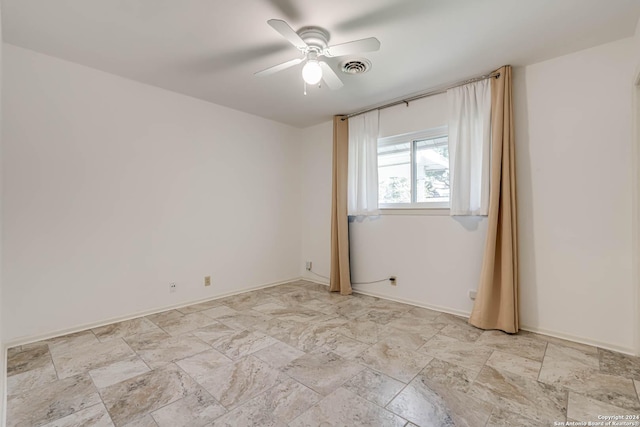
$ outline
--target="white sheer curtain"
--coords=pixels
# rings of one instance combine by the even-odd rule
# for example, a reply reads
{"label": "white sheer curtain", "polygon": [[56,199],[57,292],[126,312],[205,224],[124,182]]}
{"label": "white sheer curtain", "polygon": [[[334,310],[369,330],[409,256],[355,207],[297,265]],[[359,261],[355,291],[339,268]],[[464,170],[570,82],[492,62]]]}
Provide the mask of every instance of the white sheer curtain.
{"label": "white sheer curtain", "polygon": [[491,143],[491,79],[488,79],[451,89],[447,91],[449,122],[450,196],[450,215],[488,215],[489,199],[490,155]]}
{"label": "white sheer curtain", "polygon": [[349,118],[348,185],[348,216],[369,216],[378,214],[378,185],[377,148],[379,111],[375,110],[370,112]]}

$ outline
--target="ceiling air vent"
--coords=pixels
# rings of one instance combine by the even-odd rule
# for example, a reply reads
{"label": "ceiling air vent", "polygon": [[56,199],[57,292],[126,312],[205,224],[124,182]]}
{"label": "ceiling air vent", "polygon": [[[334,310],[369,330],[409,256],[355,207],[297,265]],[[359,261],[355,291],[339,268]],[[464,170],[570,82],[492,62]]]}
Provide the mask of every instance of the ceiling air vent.
{"label": "ceiling air vent", "polygon": [[365,73],[370,70],[371,66],[371,62],[366,59],[362,58],[360,59],[353,59],[345,61],[341,64],[341,69],[343,73],[352,75],[361,74]]}

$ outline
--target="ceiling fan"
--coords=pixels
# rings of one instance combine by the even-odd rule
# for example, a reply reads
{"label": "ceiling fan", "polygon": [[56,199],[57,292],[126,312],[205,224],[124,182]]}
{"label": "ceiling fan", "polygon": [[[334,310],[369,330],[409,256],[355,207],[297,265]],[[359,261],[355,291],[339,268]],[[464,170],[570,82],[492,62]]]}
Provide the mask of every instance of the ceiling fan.
{"label": "ceiling fan", "polygon": [[324,28],[313,26],[303,27],[296,33],[284,20],[272,19],[266,22],[278,32],[303,54],[302,56],[255,73],[255,76],[267,76],[305,62],[302,71],[302,76],[305,83],[311,85],[318,84],[322,79],[333,90],[341,88],[343,84],[341,80],[326,62],[319,58],[324,57],[338,57],[363,52],[377,51],[380,47],[380,43],[376,38],[372,37],[331,46],[328,46],[329,34]]}

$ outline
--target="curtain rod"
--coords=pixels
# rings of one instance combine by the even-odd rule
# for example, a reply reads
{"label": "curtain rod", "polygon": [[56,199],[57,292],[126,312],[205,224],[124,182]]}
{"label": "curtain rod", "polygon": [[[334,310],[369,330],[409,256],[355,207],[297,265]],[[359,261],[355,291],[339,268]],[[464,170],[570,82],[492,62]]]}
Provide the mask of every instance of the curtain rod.
{"label": "curtain rod", "polygon": [[449,90],[458,87],[468,84],[492,78],[498,78],[501,74],[498,72],[494,72],[489,74],[469,79],[438,90],[436,90],[417,95],[404,99],[396,101],[377,107],[345,115],[340,119],[343,121],[349,118],[363,114],[371,111],[380,110],[402,104],[409,106],[409,102],[436,95],[445,93]]}

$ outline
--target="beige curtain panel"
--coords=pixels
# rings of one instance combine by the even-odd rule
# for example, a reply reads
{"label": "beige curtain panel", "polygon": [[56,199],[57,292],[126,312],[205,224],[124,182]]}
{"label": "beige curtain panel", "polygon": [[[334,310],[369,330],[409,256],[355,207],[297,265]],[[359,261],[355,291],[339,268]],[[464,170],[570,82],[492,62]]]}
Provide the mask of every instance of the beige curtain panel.
{"label": "beige curtain panel", "polygon": [[500,76],[492,81],[492,106],[491,123],[492,135],[490,192],[487,236],[478,292],[469,322],[472,325],[482,329],[496,329],[515,334],[519,329],[518,294],[518,265],[517,242],[516,189],[514,139],[512,104],[512,90],[511,67],[505,66],[498,70]]}
{"label": "beige curtain panel", "polygon": [[348,120],[342,120],[343,116],[335,116],[333,120],[333,160],[332,185],[331,232],[331,260],[330,291],[339,292],[343,295],[350,295],[352,291],[350,278],[347,200],[348,166],[348,151],[349,147],[348,128]]}

